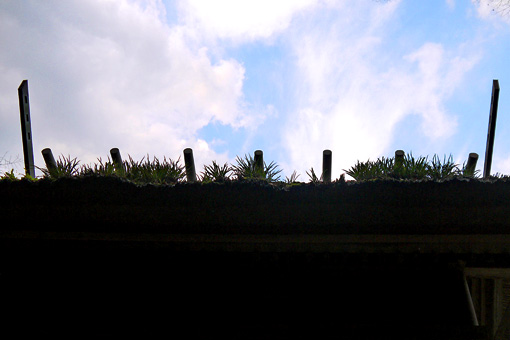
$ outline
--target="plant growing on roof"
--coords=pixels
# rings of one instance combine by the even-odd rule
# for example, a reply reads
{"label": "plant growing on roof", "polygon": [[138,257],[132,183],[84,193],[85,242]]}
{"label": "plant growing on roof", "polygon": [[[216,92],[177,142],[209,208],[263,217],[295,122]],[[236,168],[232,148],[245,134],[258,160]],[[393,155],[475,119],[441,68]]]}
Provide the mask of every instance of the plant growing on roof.
{"label": "plant growing on roof", "polygon": [[402,162],[396,159],[393,160],[393,169],[390,170],[388,175],[393,178],[412,179],[414,180],[425,179],[429,174],[428,157],[424,157],[414,158],[411,153],[404,155]]}
{"label": "plant growing on roof", "polygon": [[134,161],[129,155],[129,161],[124,161],[125,178],[134,182],[144,184],[148,183],[161,184],[174,184],[182,180],[185,176],[184,166],[179,164],[180,158],[176,161],[164,158],[161,163],[155,156],[151,162],[148,154],[146,159],[144,156],[139,162]]}
{"label": "plant growing on roof", "polygon": [[13,181],[19,180],[18,179],[14,173],[14,169],[10,169],[12,170],[9,172],[5,172],[3,176],[0,177],[0,180]]}
{"label": "plant growing on roof", "polygon": [[218,165],[214,160],[211,165],[204,165],[204,170],[202,173],[202,182],[206,183],[213,182],[222,182],[229,181],[231,176],[232,168],[226,163],[222,166]]}
{"label": "plant growing on roof", "polygon": [[77,158],[71,159],[69,154],[67,158],[61,154],[56,162],[56,167],[48,169],[46,168],[41,168],[37,167],[43,174],[44,177],[52,179],[67,178],[75,176],[80,174],[79,162]]}
{"label": "plant growing on roof", "polygon": [[297,179],[299,176],[299,174],[297,174],[296,170],[294,170],[290,177],[286,177],[285,183],[290,185],[295,183],[299,183],[297,181]]}
{"label": "plant growing on roof", "polygon": [[308,171],[306,171],[307,175],[309,176],[310,182],[310,183],[317,184],[321,182],[322,182],[322,175],[319,177],[317,177],[313,168],[313,167]]}
{"label": "plant growing on roof", "polygon": [[234,174],[238,180],[264,180],[270,182],[274,182],[280,179],[279,173],[283,170],[279,169],[277,170],[278,166],[273,160],[269,165],[264,162],[262,166],[259,165],[251,155],[245,155],[244,159],[237,156],[236,159],[236,164],[232,166],[233,175]]}
{"label": "plant growing on roof", "polygon": [[462,171],[458,167],[458,165],[454,163],[452,155],[450,155],[447,160],[445,155],[444,159],[442,163],[437,155],[434,155],[432,161],[428,166],[429,176],[434,180],[441,180],[457,176],[462,174]]}
{"label": "plant growing on roof", "polygon": [[355,165],[348,170],[343,170],[350,176],[358,181],[378,179],[400,179],[421,180],[425,179],[430,180],[443,180],[457,176],[463,173],[454,162],[451,155],[446,159],[446,155],[442,163],[436,154],[432,159],[432,161],[428,161],[428,157],[424,157],[414,158],[411,153],[401,158],[381,158],[374,161],[361,162],[357,161]]}
{"label": "plant growing on roof", "polygon": [[84,175],[91,175],[110,176],[117,175],[116,167],[109,157],[107,161],[103,163],[102,159],[98,158],[99,165],[98,163],[94,164],[94,168],[88,166],[84,166],[83,171]]}
{"label": "plant growing on roof", "polygon": [[480,170],[473,169],[469,169],[466,162],[464,162],[462,167],[463,168],[459,170],[459,174],[464,177],[476,178],[480,178]]}

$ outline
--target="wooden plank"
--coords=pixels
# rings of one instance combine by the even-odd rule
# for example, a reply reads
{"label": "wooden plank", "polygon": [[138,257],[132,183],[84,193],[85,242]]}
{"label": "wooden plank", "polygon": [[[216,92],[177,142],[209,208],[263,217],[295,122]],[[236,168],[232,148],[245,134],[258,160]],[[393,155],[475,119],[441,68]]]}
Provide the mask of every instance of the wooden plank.
{"label": "wooden plank", "polygon": [[[0,231],[0,240],[41,240],[77,241],[125,242],[133,245],[140,244],[157,244],[167,247],[175,247],[192,251],[230,251],[251,252],[255,251],[266,252],[324,252],[349,254],[366,253],[391,254],[395,253],[404,254],[489,254],[484,251],[490,248],[493,254],[507,254],[510,247],[510,235],[491,235],[487,237],[480,235],[449,236],[443,235],[398,235],[394,238],[390,235],[266,235],[240,234],[191,234],[125,233],[77,232],[10,231]],[[507,240],[504,244],[497,245],[496,240],[501,242]]]}
{"label": "wooden plank", "polygon": [[470,277],[485,278],[493,278],[510,279],[510,268],[465,268],[465,272],[466,276]]}

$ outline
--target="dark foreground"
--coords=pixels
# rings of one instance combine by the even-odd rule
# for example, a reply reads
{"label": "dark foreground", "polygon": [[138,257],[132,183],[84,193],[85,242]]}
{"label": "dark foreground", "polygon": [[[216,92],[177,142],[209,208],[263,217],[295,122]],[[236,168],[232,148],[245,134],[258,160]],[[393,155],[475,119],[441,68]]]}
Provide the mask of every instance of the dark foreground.
{"label": "dark foreground", "polygon": [[464,267],[509,267],[510,185],[505,182],[494,184],[457,181],[450,183],[374,183],[365,185],[311,186],[305,185],[287,190],[255,185],[139,187],[106,179],[99,182],[72,180],[56,183],[0,185],[2,226],[0,238],[2,309],[6,314],[4,330],[15,333],[81,335],[133,335],[160,334],[190,338],[281,339],[293,338],[380,339],[490,339],[488,328],[476,325],[463,272]]}

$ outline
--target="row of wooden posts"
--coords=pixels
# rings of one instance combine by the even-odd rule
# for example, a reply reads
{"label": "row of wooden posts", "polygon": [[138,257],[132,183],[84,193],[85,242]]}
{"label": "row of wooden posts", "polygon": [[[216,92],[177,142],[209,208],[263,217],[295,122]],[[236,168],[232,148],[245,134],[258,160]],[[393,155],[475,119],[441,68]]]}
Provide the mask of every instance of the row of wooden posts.
{"label": "row of wooden posts", "polygon": [[[197,180],[195,164],[193,155],[193,151],[190,147],[183,150],[184,157],[186,178],[187,178],[187,182],[196,182]],[[332,164],[331,160],[332,152],[329,150],[324,150],[323,155],[323,174],[324,182],[331,183],[331,168]],[[57,164],[50,148],[46,148],[41,151],[47,169],[50,173],[57,169]],[[117,168],[123,168],[123,162],[119,148],[112,148],[110,151],[112,161]],[[254,153],[254,163],[256,169],[264,170],[263,151],[257,149]]]}
{"label": "row of wooden posts", "polygon": [[[35,177],[35,170],[33,149],[28,88],[28,81],[24,79],[18,89],[19,104],[25,167],[26,174]],[[486,178],[490,176],[494,140],[499,96],[500,89],[498,80],[493,80],[493,84],[491,102],[485,159],[483,177]],[[186,174],[188,182],[192,182],[196,181],[196,175],[193,157],[193,152],[189,147],[184,150],[184,155]],[[327,183],[331,182],[331,174],[332,154],[331,150],[323,150],[323,170],[322,172],[323,182]],[[50,149],[44,149],[42,152],[48,171],[57,165],[55,161]],[[470,153],[466,167],[466,170],[473,174],[478,158],[478,154],[474,153]],[[263,170],[263,154],[261,150],[256,150],[254,156],[254,160],[257,167]],[[110,150],[113,161],[122,164],[121,154],[116,147]],[[403,159],[405,153],[401,150],[395,151],[395,162]]]}
{"label": "row of wooden posts", "polygon": [[[193,152],[192,148],[187,148],[183,150],[187,182],[193,183],[197,181]],[[332,165],[332,150],[323,150],[322,175],[322,183],[331,183]],[[50,148],[46,148],[41,151],[48,171],[51,172],[57,169],[57,164]],[[479,157],[477,153],[470,153],[468,159],[465,170],[467,175],[472,175],[474,174],[478,158]],[[120,152],[118,148],[112,148],[110,151],[112,161],[117,168],[123,168],[123,161]],[[264,170],[263,151],[257,149],[254,153],[254,163],[256,169]],[[395,164],[402,164],[404,159],[405,154],[403,150],[397,150],[395,153]]]}

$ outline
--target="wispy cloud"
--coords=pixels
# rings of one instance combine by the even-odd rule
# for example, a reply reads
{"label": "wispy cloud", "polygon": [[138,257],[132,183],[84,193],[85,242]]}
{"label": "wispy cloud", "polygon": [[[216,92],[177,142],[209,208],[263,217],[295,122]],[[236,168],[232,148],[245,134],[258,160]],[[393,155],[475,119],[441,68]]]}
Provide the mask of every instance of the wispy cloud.
{"label": "wispy cloud", "polygon": [[292,42],[295,53],[296,66],[295,93],[293,112],[284,131],[284,144],[291,157],[290,166],[302,172],[311,165],[320,166],[321,152],[325,149],[333,149],[333,170],[339,174],[360,159],[374,158],[386,153],[394,135],[396,125],[408,115],[419,115],[422,119],[422,129],[424,136],[431,139],[447,138],[456,132],[456,117],[445,109],[444,103],[461,80],[464,74],[471,69],[478,59],[477,55],[457,53],[456,48],[447,48],[439,43],[427,42],[417,49],[410,51],[393,44],[386,32],[391,30],[391,23],[397,15],[398,3],[388,3],[375,6],[359,5],[331,8],[322,12],[327,14],[311,16],[305,19],[306,23],[295,30]]}

